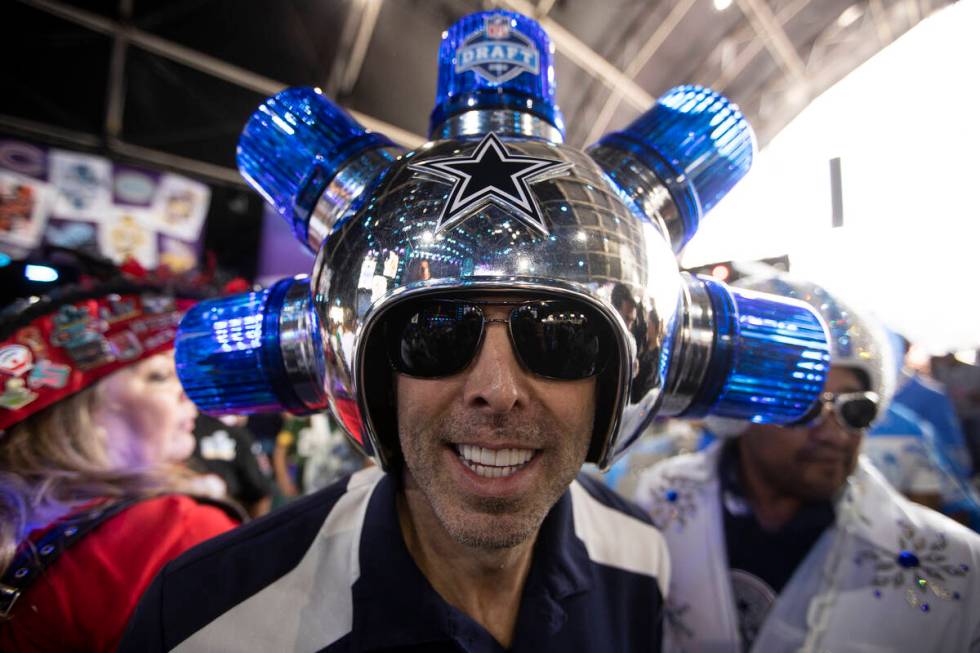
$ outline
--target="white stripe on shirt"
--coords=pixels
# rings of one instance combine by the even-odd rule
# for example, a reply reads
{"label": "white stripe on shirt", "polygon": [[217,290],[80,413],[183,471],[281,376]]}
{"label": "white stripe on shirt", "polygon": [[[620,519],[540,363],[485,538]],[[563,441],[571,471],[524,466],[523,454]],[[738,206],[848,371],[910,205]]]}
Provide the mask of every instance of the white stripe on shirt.
{"label": "white stripe on shirt", "polygon": [[583,542],[591,560],[596,563],[657,578],[662,596],[666,600],[669,585],[670,563],[665,539],[656,528],[628,514],[607,506],[596,499],[576,480],[570,485],[575,533]]}
{"label": "white stripe on shirt", "polygon": [[[285,575],[229,610],[177,646],[173,653],[265,652],[270,651],[318,651],[346,635],[352,630],[353,608],[350,588],[360,575],[359,559],[360,539],[368,504],[374,489],[383,476],[378,468],[372,467],[356,473],[350,478],[346,492],[331,510],[317,536],[298,565]],[[346,584],[336,581],[346,578]]]}

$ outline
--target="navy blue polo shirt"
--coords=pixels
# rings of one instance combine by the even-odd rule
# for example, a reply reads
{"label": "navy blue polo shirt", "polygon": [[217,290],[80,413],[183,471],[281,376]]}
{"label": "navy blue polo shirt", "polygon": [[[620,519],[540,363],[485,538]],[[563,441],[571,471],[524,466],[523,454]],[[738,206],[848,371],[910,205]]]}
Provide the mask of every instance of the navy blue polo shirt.
{"label": "navy blue polo shirt", "polygon": [[[418,568],[404,545],[396,512],[397,478],[367,469],[301,501],[197,547],[165,567],[141,601],[119,650],[123,652],[192,651],[402,651],[496,653],[504,650],[480,624],[442,599]],[[511,651],[656,651],[660,650],[663,600],[660,588],[669,571],[665,542],[642,512],[590,477],[581,474],[548,514],[541,528],[521,601]]]}

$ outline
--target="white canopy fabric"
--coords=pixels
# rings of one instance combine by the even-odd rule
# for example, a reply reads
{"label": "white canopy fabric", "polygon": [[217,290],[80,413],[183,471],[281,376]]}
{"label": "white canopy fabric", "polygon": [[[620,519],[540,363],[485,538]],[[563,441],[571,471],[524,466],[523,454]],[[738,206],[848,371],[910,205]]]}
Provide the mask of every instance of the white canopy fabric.
{"label": "white canopy fabric", "polygon": [[[808,278],[875,314],[884,324],[935,354],[980,347],[980,174],[980,87],[978,83],[980,0],[962,0],[929,17],[812,102],[759,156],[747,178],[710,214],[683,253],[682,262],[687,268],[717,261],[757,259],[789,254],[793,273]],[[830,158],[841,157],[844,227],[831,228]]]}

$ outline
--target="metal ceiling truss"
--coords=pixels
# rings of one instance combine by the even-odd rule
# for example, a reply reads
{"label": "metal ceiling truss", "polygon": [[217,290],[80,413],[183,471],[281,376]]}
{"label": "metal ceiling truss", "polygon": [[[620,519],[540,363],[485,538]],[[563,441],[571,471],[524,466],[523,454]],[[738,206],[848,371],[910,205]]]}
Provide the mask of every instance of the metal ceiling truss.
{"label": "metal ceiling truss", "polygon": [[763,120],[764,127],[758,135],[760,142],[767,142],[798,114],[809,99],[810,91],[819,93],[833,85],[854,69],[855,57],[863,62],[889,43],[894,36],[910,29],[938,8],[929,3],[912,2],[914,10],[907,0],[903,0],[886,8],[879,2],[869,0],[866,5],[852,5],[860,8],[863,13],[851,23],[842,25],[838,20],[832,20],[814,40],[805,58],[806,86],[802,87],[792,78],[786,76],[771,80],[758,93],[758,114]]}
{"label": "metal ceiling truss", "polygon": [[[741,74],[752,60],[766,48],[755,27],[747,23],[740,23],[731,33],[723,39],[691,77],[697,82],[721,93],[726,93],[729,87]],[[775,18],[781,30],[806,7],[812,0],[792,0],[775,11]],[[727,48],[730,53],[723,52]]]}
{"label": "metal ceiling truss", "polygon": [[736,2],[771,54],[784,70],[786,74],[800,81],[805,80],[805,65],[796,49],[768,4],[763,0],[736,0]]}
{"label": "metal ceiling truss", "polygon": [[894,38],[889,21],[885,13],[882,0],[869,0],[869,6],[881,45],[884,46],[891,42]]}
{"label": "metal ceiling truss", "polygon": [[[629,64],[622,73],[632,81],[642,71],[693,6],[696,0],[677,0],[666,17],[658,26],[650,37],[631,60]],[[617,87],[612,90],[601,108],[585,141],[587,143],[593,143],[604,134],[623,98],[623,92]],[[646,111],[649,106],[640,110]]]}
{"label": "metal ceiling truss", "polygon": [[540,20],[548,15],[555,4],[556,0],[539,0],[539,1],[535,10],[535,17]]}
{"label": "metal ceiling truss", "polygon": [[348,14],[341,34],[337,54],[332,64],[330,75],[324,86],[325,93],[331,97],[340,97],[349,95],[353,90],[362,69],[369,44],[374,32],[383,0],[350,0]]}
{"label": "metal ceiling truss", "polygon": [[[106,114],[104,122],[104,130],[107,141],[116,141],[121,133],[125,99],[125,59],[128,42],[125,31],[119,31],[114,36],[112,54],[111,52],[106,102]],[[123,22],[127,24],[132,12],[132,0],[120,0],[119,7],[120,14],[123,18]]]}
{"label": "metal ceiling truss", "polygon": [[[757,117],[757,135],[761,144],[765,144],[811,100],[853,69],[854,55],[871,47],[875,52],[890,44],[895,35],[909,29],[934,10],[929,0],[910,0],[900,0],[886,7],[884,0],[860,1],[844,10],[859,13],[850,21],[830,20],[804,54],[789,42],[785,28],[813,0],[786,0],[771,7],[762,0],[736,0],[749,22],[738,26],[720,42],[691,77],[694,81],[729,95],[741,95],[742,110],[751,117]],[[732,86],[749,65],[765,49],[783,71],[783,75],[771,79],[760,89],[743,89],[733,92]]]}
{"label": "metal ceiling truss", "polygon": [[[26,5],[114,38],[113,62],[124,61],[125,48],[131,45],[198,71],[264,95],[272,95],[285,88],[286,84],[141,30],[55,0],[18,0]],[[639,111],[646,111],[656,100],[632,79],[643,66],[630,66],[630,75],[623,72],[547,16],[554,4],[554,0],[540,0],[536,6],[525,0],[500,0],[501,4],[527,15],[536,16],[561,52],[579,67],[611,89],[616,99],[606,101],[614,107],[605,111],[611,115],[623,99]],[[349,54],[341,55],[335,63],[325,84],[329,92],[342,93],[350,91],[356,82],[380,11],[381,0],[357,0],[360,6],[352,8],[342,34],[342,44],[350,44]],[[126,145],[117,140],[122,122],[123,77],[110,71],[110,98],[106,121],[106,144],[110,151]],[[369,129],[382,132],[403,145],[414,148],[424,143],[426,138],[359,112],[347,110]],[[676,6],[667,19],[674,24],[656,30],[639,54],[649,61],[694,0],[679,0],[680,11]],[[168,157],[167,153],[159,152],[154,154],[156,162]],[[112,63],[113,69],[118,71],[122,63]]]}
{"label": "metal ceiling truss", "polygon": [[78,147],[91,150],[99,150],[104,148],[111,153],[131,162],[148,164],[179,172],[183,172],[215,181],[240,186],[246,186],[238,171],[230,168],[122,142],[117,140],[108,144],[104,138],[88,133],[61,128],[12,116],[0,115],[0,126],[20,134],[41,139],[48,139],[68,147]]}
{"label": "metal ceiling truss", "polygon": [[[541,16],[538,21],[546,31],[558,50],[577,66],[614,91],[620,93],[624,99],[640,112],[645,111],[653,105],[655,98],[638,85],[634,80],[556,22],[546,16]],[[536,16],[537,7],[526,0],[500,0],[496,4],[500,4],[520,13],[530,16]]]}
{"label": "metal ceiling truss", "polygon": [[[135,28],[125,22],[118,22],[55,0],[19,0],[23,4],[110,37],[114,40],[110,65],[104,142],[98,142],[110,152],[225,182],[244,184],[236,170],[122,142],[118,137],[121,132],[124,108],[124,64],[126,47],[133,46],[206,74],[266,96],[271,96],[287,87],[285,83],[265,77],[219,59]],[[341,83],[355,83],[380,9],[380,0],[365,0],[364,16],[360,22],[353,44],[359,50],[348,57],[339,79]],[[382,132],[393,140],[408,147],[415,148],[427,141],[424,137],[351,109],[346,110],[369,130]],[[26,132],[38,134],[39,125],[2,115],[0,123],[12,128],[20,125]],[[120,0],[123,17],[131,14],[131,0]],[[51,134],[67,138],[68,130],[48,129]],[[68,139],[79,142],[75,134]]]}
{"label": "metal ceiling truss", "polygon": [[[853,45],[856,31],[865,39],[864,30],[846,30],[833,21],[817,39],[806,57],[801,56],[783,28],[813,0],[785,0],[774,9],[766,0],[735,0],[749,24],[743,24],[721,42],[691,79],[724,93],[764,48],[785,73],[770,82],[742,109],[763,119],[765,127],[758,135],[762,145],[806,104],[812,92],[819,92],[850,69],[850,57],[832,57],[842,44]],[[114,38],[105,124],[105,144],[111,152],[138,152],[163,165],[191,170],[189,159],[121,143],[117,138],[121,130],[124,93],[123,65],[126,47],[133,46],[225,81],[267,96],[286,88],[285,84],[168,40],[55,0],[18,0],[24,4]],[[590,143],[605,131],[623,100],[639,113],[647,110],[656,99],[634,81],[698,0],[674,0],[668,13],[623,71],[547,16],[556,0],[485,0],[489,6],[503,6],[538,19],[560,52],[577,66],[610,89],[586,140]],[[330,96],[350,94],[357,82],[380,12],[382,0],[351,0],[352,5],[341,35],[340,51],[324,84]],[[899,0],[887,8],[884,0],[867,0],[867,9],[859,23],[871,26],[881,47],[934,11],[932,0]],[[422,145],[427,138],[348,108],[349,113],[369,129],[382,132],[411,149]],[[237,170],[196,162],[196,173],[238,182]],[[131,0],[120,0],[123,17],[131,12]]]}

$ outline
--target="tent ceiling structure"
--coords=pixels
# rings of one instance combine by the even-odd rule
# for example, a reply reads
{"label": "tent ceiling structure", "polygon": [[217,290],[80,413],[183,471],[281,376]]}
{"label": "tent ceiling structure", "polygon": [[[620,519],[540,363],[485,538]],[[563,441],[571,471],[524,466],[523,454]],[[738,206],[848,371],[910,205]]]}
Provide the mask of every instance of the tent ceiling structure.
{"label": "tent ceiling structure", "polygon": [[740,105],[764,145],[817,95],[950,0],[537,0],[172,0],[21,0],[4,2],[0,12],[8,37],[0,41],[0,54],[7,63],[6,86],[0,105],[0,132],[44,140],[197,175],[213,182],[241,184],[233,162],[241,127],[263,98],[291,84],[319,86],[366,125],[410,147],[423,143],[435,91],[437,52],[441,31],[467,13],[491,7],[506,7],[538,18],[557,46],[558,100],[568,122],[567,142],[580,147],[634,119],[668,88],[683,83],[701,83],[725,94]]}

